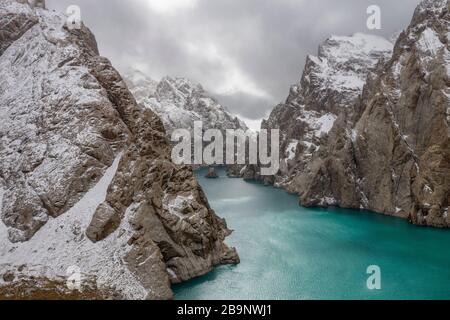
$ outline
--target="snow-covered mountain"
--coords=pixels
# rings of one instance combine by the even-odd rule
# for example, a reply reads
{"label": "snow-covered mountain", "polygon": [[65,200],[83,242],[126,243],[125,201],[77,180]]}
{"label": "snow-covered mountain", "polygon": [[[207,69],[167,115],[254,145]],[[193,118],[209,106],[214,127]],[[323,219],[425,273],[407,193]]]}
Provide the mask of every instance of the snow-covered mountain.
{"label": "snow-covered mountain", "polygon": [[[279,175],[273,178],[275,184],[300,195],[300,203],[307,206],[323,206],[336,205],[348,208],[361,208],[405,218],[416,224],[443,227],[450,227],[448,212],[450,200],[450,99],[449,77],[450,47],[450,19],[449,0],[423,0],[417,8],[409,27],[399,35],[393,48],[386,40],[358,34],[351,37],[333,37],[322,45],[317,58],[309,56],[301,83],[293,87],[286,103],[276,107],[271,116],[263,125],[268,128],[280,128],[284,134],[286,153],[285,163]],[[245,177],[257,177],[257,168],[252,168]]]}
{"label": "snow-covered mountain", "polygon": [[[303,74],[298,84],[292,86],[286,102],[275,107],[269,118],[262,123],[262,129],[280,129],[282,134],[281,149],[282,147],[281,172],[275,177],[265,177],[264,179],[279,186],[287,186],[290,182],[290,178],[299,168],[302,164],[309,161],[314,153],[320,149],[321,140],[327,136],[339,115],[344,112],[348,114],[354,113],[352,106],[362,92],[365,81],[369,73],[373,72],[379,60],[389,57],[392,53],[393,44],[383,38],[371,35],[358,34],[348,37],[333,36],[320,45],[318,56],[308,55]],[[248,179],[257,173],[251,170],[245,175]]]}
{"label": "snow-covered mountain", "polygon": [[52,297],[73,296],[66,286],[68,273],[81,272],[82,287],[88,290],[75,296],[83,298],[87,292],[95,297],[167,299],[172,297],[170,284],[190,279],[206,273],[217,264],[238,262],[236,251],[227,247],[223,240],[229,233],[224,220],[218,218],[212,210],[191,169],[173,165],[163,125],[158,116],[149,109],[139,107],[123,80],[107,59],[99,56],[95,38],[86,27],[70,31],[65,26],[66,16],[41,9],[34,9],[12,0],[0,0],[0,7],[0,124],[0,297]]}
{"label": "snow-covered mountain", "polygon": [[216,101],[210,94],[205,91],[201,85],[193,82],[185,78],[178,78],[164,77],[161,81],[157,82],[138,70],[133,70],[126,73],[124,77],[128,86],[139,104],[154,111],[162,120],[169,136],[176,129],[192,129],[195,121],[203,121],[203,129],[218,129],[224,131],[227,129],[248,129],[244,122],[230,112]]}

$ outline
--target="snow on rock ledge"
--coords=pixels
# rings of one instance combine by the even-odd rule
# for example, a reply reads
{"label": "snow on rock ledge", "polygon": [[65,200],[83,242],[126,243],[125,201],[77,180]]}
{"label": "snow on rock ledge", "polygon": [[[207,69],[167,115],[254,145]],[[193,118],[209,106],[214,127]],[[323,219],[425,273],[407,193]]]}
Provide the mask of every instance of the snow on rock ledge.
{"label": "snow on rock ledge", "polygon": [[[152,111],[140,108],[120,76],[107,59],[99,56],[95,38],[86,27],[71,32],[64,27],[65,15],[39,9],[35,11],[12,0],[1,0],[0,5],[0,30],[8,30],[0,38],[0,68],[3,72],[0,84],[0,177],[2,182],[1,241],[0,265],[8,269],[7,280],[23,281],[20,287],[31,291],[39,286],[28,281],[27,276],[47,281],[63,276],[69,263],[77,264],[98,287],[122,298],[168,299],[172,297],[170,281],[186,280],[209,271],[216,265],[224,263],[235,263],[239,261],[236,251],[227,247],[223,241],[229,233],[225,221],[219,219],[211,209],[191,169],[174,165],[170,159],[170,149],[162,122]],[[190,211],[184,211],[184,223],[179,226],[163,206],[162,199],[165,193],[175,197],[180,194],[191,194]],[[41,242],[46,245],[38,249]],[[0,286],[0,297],[4,287]]]}
{"label": "snow on rock ledge", "polygon": [[[5,274],[13,272],[16,266],[26,266],[27,276],[39,276],[55,280],[66,277],[70,267],[77,267],[85,276],[94,275],[98,287],[112,287],[121,292],[123,296],[132,299],[146,299],[146,291],[129,270],[123,260],[117,257],[123,256],[130,249],[126,242],[134,232],[125,218],[119,230],[105,241],[93,244],[82,232],[87,228],[98,205],[105,199],[108,187],[117,170],[121,156],[118,156],[111,167],[106,170],[105,174],[101,179],[78,203],[62,216],[52,219],[29,241],[16,244],[11,243],[6,237],[7,233],[0,232],[0,254],[2,258],[0,266],[0,273]],[[16,276],[23,276],[23,271]]]}

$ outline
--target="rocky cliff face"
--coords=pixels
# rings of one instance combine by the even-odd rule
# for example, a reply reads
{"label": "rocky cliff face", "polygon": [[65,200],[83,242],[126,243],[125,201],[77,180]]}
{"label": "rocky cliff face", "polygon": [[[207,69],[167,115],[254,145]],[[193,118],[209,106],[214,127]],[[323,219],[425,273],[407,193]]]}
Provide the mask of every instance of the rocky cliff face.
{"label": "rocky cliff face", "polygon": [[[148,108],[157,114],[162,119],[169,140],[174,130],[179,129],[188,129],[193,136],[194,122],[201,121],[203,125],[203,130],[214,129],[219,129],[225,138],[227,129],[248,131],[248,126],[236,116],[232,114],[207,92],[203,88],[200,84],[195,83],[185,78],[177,78],[165,77],[159,82],[155,81],[143,73],[137,70],[131,70],[125,76],[125,81],[139,104],[144,108]],[[244,165],[226,165],[228,176],[234,177],[238,177]],[[224,156],[222,164],[226,163],[225,159],[226,151],[226,143],[224,143]],[[208,143],[204,142],[203,146],[206,147]],[[198,168],[198,163],[193,167]]]}
{"label": "rocky cliff face", "polygon": [[[333,89],[325,92],[311,83],[305,82],[304,78],[310,79],[308,67],[312,59],[308,61],[300,92],[295,86],[286,105],[278,106],[265,126],[288,125],[281,130],[286,133],[287,139],[298,138],[300,148],[292,148],[291,161],[277,179],[280,186],[299,194],[301,204],[308,206],[320,206],[337,205],[342,207],[366,209],[382,213],[408,218],[412,223],[440,227],[449,227],[448,207],[450,202],[449,79],[449,31],[450,17],[448,0],[431,1],[424,0],[417,8],[410,26],[399,37],[389,59],[387,47],[378,63],[365,64],[370,71],[367,78],[357,86],[361,92],[344,91],[336,96]],[[312,109],[322,115],[329,111],[334,117],[333,125],[327,126],[331,131],[317,140],[308,141],[304,147],[305,132],[303,123],[297,126],[283,120],[283,114],[301,114]],[[316,117],[312,123],[323,128],[323,121]],[[319,96],[318,100],[305,98],[305,93],[313,92],[312,96]],[[293,98],[300,100],[299,104],[289,103]],[[332,110],[336,107],[345,111],[338,113]]]}
{"label": "rocky cliff face", "polygon": [[95,39],[87,28],[70,31],[65,28],[65,16],[41,9],[32,10],[29,6],[10,0],[1,0],[0,5],[0,68],[2,72],[0,83],[0,196],[1,212],[0,235],[0,295],[18,291],[13,288],[25,288],[31,296],[35,290],[57,287],[62,296],[66,292],[65,281],[68,269],[80,271],[85,285],[103,294],[118,298],[167,299],[172,297],[170,283],[184,281],[210,271],[214,265],[239,262],[237,253],[222,242],[229,232],[224,221],[218,218],[211,209],[190,168],[177,166],[170,162],[170,148],[162,122],[151,110],[140,108],[120,76],[106,59],[99,56]]}
{"label": "rocky cliff face", "polygon": [[[352,106],[358,98],[361,93],[368,74],[373,72],[379,60],[389,57],[392,52],[393,44],[382,38],[374,36],[361,34],[356,34],[350,37],[332,37],[326,40],[319,48],[318,56],[308,56],[303,74],[298,84],[292,86],[286,102],[275,107],[268,120],[263,121],[262,129],[280,129],[282,138],[281,145],[282,155],[280,173],[274,177],[262,177],[265,181],[288,189],[293,177],[299,172],[303,171],[306,164],[310,162],[314,154],[320,151],[321,146],[328,135],[339,115],[344,114],[351,116],[355,113]],[[253,168],[253,174],[247,170],[248,179],[258,175],[258,169]]]}
{"label": "rocky cliff face", "polygon": [[448,209],[450,198],[450,136],[448,116],[450,106],[449,95],[449,39],[450,23],[449,2],[442,1],[423,1],[416,10],[411,24],[397,41],[392,59],[383,64],[372,86],[367,88],[367,93],[360,103],[360,109],[364,111],[352,132],[354,153],[356,185],[362,197],[361,206],[379,212],[407,217],[414,223],[442,227],[449,227]]}

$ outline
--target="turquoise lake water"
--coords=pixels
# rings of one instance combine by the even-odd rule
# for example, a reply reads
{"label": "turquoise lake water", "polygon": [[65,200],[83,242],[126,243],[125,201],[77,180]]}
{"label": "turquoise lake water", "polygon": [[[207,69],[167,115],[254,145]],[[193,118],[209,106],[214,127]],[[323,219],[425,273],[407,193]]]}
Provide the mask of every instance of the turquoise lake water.
{"label": "turquoise lake water", "polygon": [[[176,299],[229,299],[233,300],[262,299],[450,299],[450,230],[440,230],[413,226],[400,219],[360,211],[337,209],[307,209],[298,206],[297,197],[284,191],[254,183],[247,183],[240,179],[226,179],[224,171],[220,171],[221,179],[209,180],[204,178],[205,171],[200,171],[197,176],[207,195],[211,205],[218,215],[226,219],[230,229],[236,230],[227,240],[228,244],[237,248],[242,262],[236,266],[223,266],[202,277],[174,287]],[[369,275],[365,272],[370,264],[381,267],[381,290],[368,290],[366,283]]]}

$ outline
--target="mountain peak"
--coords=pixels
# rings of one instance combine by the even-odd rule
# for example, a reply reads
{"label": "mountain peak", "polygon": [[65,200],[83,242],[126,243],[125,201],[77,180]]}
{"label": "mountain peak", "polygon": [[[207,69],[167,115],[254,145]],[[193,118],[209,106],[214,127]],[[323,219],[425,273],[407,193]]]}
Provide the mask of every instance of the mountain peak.
{"label": "mountain peak", "polygon": [[352,51],[362,52],[367,53],[374,51],[387,51],[392,50],[392,44],[386,39],[380,36],[369,34],[360,33],[356,33],[350,36],[338,36],[334,35],[329,38],[326,42],[331,43],[337,43],[339,47],[343,47],[346,49],[353,49]]}
{"label": "mountain peak", "polygon": [[205,90],[202,85],[187,78],[166,76],[162,78],[160,82],[157,82],[155,87],[151,85],[147,88],[145,82],[135,81],[140,79],[142,75],[139,72],[138,76],[127,74],[127,82],[137,101],[142,105],[150,109],[160,116],[169,135],[176,129],[188,129],[193,128],[194,121],[203,121],[205,129],[211,128],[218,129],[243,129],[247,130],[245,123],[232,114]]}
{"label": "mountain peak", "polygon": [[[308,55],[305,70],[302,77],[301,82],[293,92],[295,96],[300,88],[308,88],[307,92],[302,93],[304,98],[310,102],[296,101],[300,104],[311,104],[320,105],[322,108],[328,104],[321,98],[328,95],[330,90],[343,96],[338,99],[343,105],[347,105],[361,93],[368,74],[374,69],[381,58],[387,58],[392,55],[393,45],[390,41],[378,36],[359,33],[349,36],[332,36],[323,42],[319,47],[318,56]],[[313,103],[311,99],[317,101]],[[336,101],[332,103],[336,105]]]}

